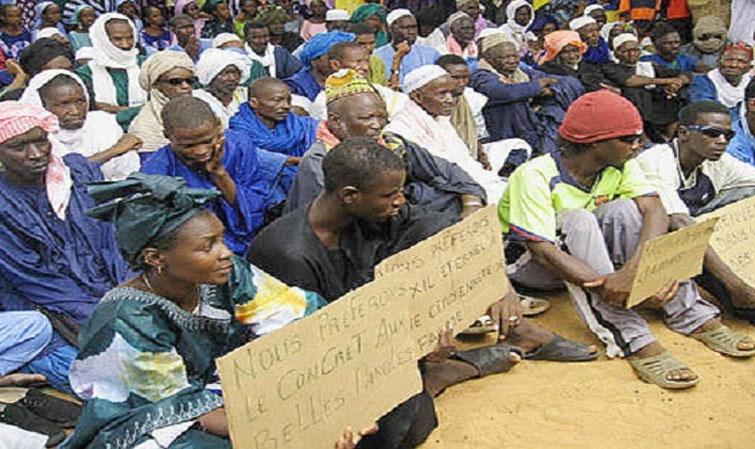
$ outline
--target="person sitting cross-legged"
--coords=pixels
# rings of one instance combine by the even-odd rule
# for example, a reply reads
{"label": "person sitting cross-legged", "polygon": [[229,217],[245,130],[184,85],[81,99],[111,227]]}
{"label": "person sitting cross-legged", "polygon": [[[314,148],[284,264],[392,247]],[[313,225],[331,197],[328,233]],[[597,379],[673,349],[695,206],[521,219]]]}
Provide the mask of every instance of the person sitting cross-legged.
{"label": "person sitting cross-legged", "polygon": [[[287,284],[317,293],[330,303],[348,292],[373,280],[375,266],[386,258],[418,243],[453,223],[457,218],[409,205],[403,194],[406,172],[404,163],[399,156],[369,137],[348,138],[327,153],[322,163],[326,188],[309,204],[281,217],[261,232],[252,244],[247,255],[247,260]],[[521,348],[525,358],[578,361],[593,360],[596,356],[593,349],[564,339],[537,327],[522,319],[522,311],[516,294],[511,294],[491,305],[489,313],[499,325],[501,341]],[[407,400],[378,422],[380,430],[365,447],[384,449],[414,447],[424,439],[435,424],[428,414],[432,414],[432,400],[427,393],[438,394],[438,380],[429,366],[442,370],[444,366],[428,365],[423,375],[427,390]],[[502,351],[489,355],[510,363],[517,359],[511,357],[510,349],[496,344]],[[476,376],[474,369],[468,366],[468,374],[456,377],[442,386],[448,386]],[[404,423],[396,423],[395,414],[404,414]],[[559,348],[558,357],[550,359],[554,347]]]}
{"label": "person sitting cross-legged", "polygon": [[216,358],[245,343],[253,336],[267,334],[320,308],[325,303],[316,294],[287,286],[234,255],[223,242],[224,224],[204,206],[220,194],[217,189],[189,189],[182,179],[137,173],[122,181],[97,184],[89,190],[98,203],[88,214],[115,224],[119,247],[136,273],[106,293],[81,335],[81,351],[71,369],[71,384],[85,405],[74,432],[61,447],[67,449],[102,448],[116,441],[124,448],[213,449],[230,449],[229,426],[217,380]]}
{"label": "person sitting cross-legged", "polygon": [[226,245],[236,254],[244,254],[251,240],[265,223],[268,212],[284,201],[293,176],[287,165],[287,156],[258,149],[245,134],[230,130],[224,132],[220,121],[205,101],[189,96],[182,96],[169,101],[162,110],[162,121],[169,144],[161,148],[143,163],[141,171],[147,174],[174,176],[184,178],[190,187],[201,188],[217,188],[222,195],[207,205],[221,220],[225,226]]}
{"label": "person sitting cross-legged", "polygon": [[[692,387],[698,383],[698,376],[656,341],[646,322],[635,310],[624,307],[637,272],[639,257],[637,249],[650,239],[669,232],[669,219],[654,186],[645,176],[641,167],[633,158],[639,150],[642,122],[639,112],[627,99],[607,90],[585,94],[571,105],[559,130],[561,139],[558,151],[532,160],[519,167],[509,179],[509,185],[499,205],[499,216],[507,241],[507,259],[511,282],[533,288],[554,288],[565,282],[571,298],[580,315],[592,331],[606,344],[608,357],[626,357],[641,379],[664,388],[677,389]],[[666,324],[673,330],[700,340],[718,352],[737,357],[755,356],[755,341],[724,326],[718,318],[720,309],[702,298],[694,281],[686,280],[659,287],[659,291],[645,302],[644,306],[661,308]]]}
{"label": "person sitting cross-legged", "polygon": [[[693,224],[695,217],[755,195],[755,167],[739,160],[726,152],[727,145],[734,134],[728,110],[724,105],[709,101],[694,102],[681,110],[678,137],[668,144],[656,145],[642,152],[637,158],[649,178],[656,183],[661,199],[668,214],[672,231]],[[755,321],[755,289],[738,276],[710,249],[705,259],[703,275],[697,278],[699,283],[725,305],[733,309],[736,316]]]}
{"label": "person sitting cross-legged", "polygon": [[[67,151],[52,137],[60,130],[56,116],[42,108],[22,103],[7,101],[0,108],[0,162],[4,168],[0,181],[0,281],[0,308],[3,312],[16,311],[41,311],[51,323],[41,323],[43,329],[52,324],[52,330],[19,335],[18,345],[29,339],[30,346],[41,345],[42,352],[31,356],[27,366],[3,367],[3,375],[13,369],[42,374],[53,387],[62,391],[69,391],[68,368],[75,355],[78,330],[91,316],[102,295],[130,275],[130,270],[119,253],[112,226],[89,218],[84,212],[94,204],[86,190],[87,183],[103,180],[98,166],[89,162],[83,155],[72,153],[59,157]],[[0,332],[3,336],[3,346],[14,342],[5,341],[12,333]]]}

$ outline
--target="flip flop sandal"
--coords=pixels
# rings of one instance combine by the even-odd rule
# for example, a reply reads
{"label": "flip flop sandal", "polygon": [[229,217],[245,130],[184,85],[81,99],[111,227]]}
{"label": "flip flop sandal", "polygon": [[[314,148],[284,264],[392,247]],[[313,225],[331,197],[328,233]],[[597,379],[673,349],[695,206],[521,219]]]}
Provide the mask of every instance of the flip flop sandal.
{"label": "flip flop sandal", "polygon": [[509,371],[515,365],[509,359],[511,348],[507,342],[496,345],[468,350],[454,352],[450,358],[441,362],[435,362],[425,361],[422,365],[422,376],[425,389],[431,396],[436,397],[449,387],[470,379],[484,377],[490,374]]}
{"label": "flip flop sandal", "polygon": [[459,333],[459,336],[464,337],[476,336],[483,335],[498,331],[498,326],[491,317],[487,315],[483,315],[476,320],[472,325],[463,331]]}
{"label": "flip flop sandal", "polygon": [[514,348],[513,350],[519,353],[523,359],[530,360],[558,361],[567,362],[578,362],[595,360],[598,356],[598,352],[589,352],[588,346],[571,340],[566,339],[556,334],[550,341],[535,350],[525,354],[521,348]]}
{"label": "flip flop sandal", "polygon": [[471,364],[478,370],[478,377],[484,377],[490,374],[508,371],[516,364],[510,361],[510,355],[512,351],[511,345],[507,343],[499,343],[495,345],[467,350],[454,352],[451,358]]}
{"label": "flip flop sandal", "polygon": [[726,326],[722,325],[721,327],[701,333],[694,333],[689,336],[702,342],[711,349],[715,351],[732,357],[745,358],[755,355],[755,349],[751,350],[741,350],[737,348],[738,343],[747,337],[746,335],[735,331]]}
{"label": "flip flop sandal", "polygon": [[671,371],[685,369],[689,369],[686,365],[673,356],[669,351],[664,351],[663,353],[645,358],[628,361],[640,379],[648,383],[657,385],[663,388],[670,389],[684,389],[693,387],[699,382],[699,378],[692,380],[670,380],[667,376]]}
{"label": "flip flop sandal", "polygon": [[531,317],[539,315],[545,313],[550,307],[550,303],[546,300],[520,294],[519,296],[521,305],[523,309],[523,317]]}

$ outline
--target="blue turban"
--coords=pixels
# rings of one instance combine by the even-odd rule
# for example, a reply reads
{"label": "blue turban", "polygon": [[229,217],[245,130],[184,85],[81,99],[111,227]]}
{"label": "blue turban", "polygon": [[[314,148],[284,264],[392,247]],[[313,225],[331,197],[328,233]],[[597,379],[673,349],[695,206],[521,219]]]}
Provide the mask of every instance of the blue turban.
{"label": "blue turban", "polygon": [[327,54],[329,50],[333,45],[344,42],[351,42],[355,40],[355,34],[339,31],[332,31],[330,32],[317,34],[304,44],[299,56],[300,60],[307,70],[311,68],[311,62],[315,59]]}

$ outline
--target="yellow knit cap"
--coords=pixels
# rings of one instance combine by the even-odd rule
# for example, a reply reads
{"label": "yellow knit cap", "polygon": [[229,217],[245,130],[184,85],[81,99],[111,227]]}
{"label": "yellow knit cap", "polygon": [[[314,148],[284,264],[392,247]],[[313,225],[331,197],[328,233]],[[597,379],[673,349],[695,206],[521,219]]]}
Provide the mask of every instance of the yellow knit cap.
{"label": "yellow knit cap", "polygon": [[375,88],[363,77],[353,69],[342,69],[327,78],[325,84],[325,92],[327,104],[339,98],[360,93],[376,93]]}

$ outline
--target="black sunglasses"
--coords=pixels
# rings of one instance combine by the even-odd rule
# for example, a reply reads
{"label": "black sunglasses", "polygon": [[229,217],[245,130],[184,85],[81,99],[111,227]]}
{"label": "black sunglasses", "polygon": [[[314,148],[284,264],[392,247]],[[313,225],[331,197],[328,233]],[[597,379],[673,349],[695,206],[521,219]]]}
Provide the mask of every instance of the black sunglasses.
{"label": "black sunglasses", "polygon": [[161,81],[171,85],[172,86],[178,86],[185,83],[191,86],[198,82],[198,78],[194,76],[191,77],[187,78],[173,78],[165,80],[161,80]]}
{"label": "black sunglasses", "polygon": [[728,142],[736,135],[736,131],[729,129],[724,129],[712,126],[692,125],[686,125],[685,127],[693,131],[699,132],[710,138],[718,138],[723,135]]}
{"label": "black sunglasses", "polygon": [[618,140],[625,143],[629,144],[633,144],[638,143],[641,137],[640,135],[629,135],[627,136],[622,136],[615,138]]}
{"label": "black sunglasses", "polygon": [[699,40],[704,41],[706,41],[712,39],[721,39],[721,40],[725,37],[721,34],[716,34],[704,33],[699,36]]}

